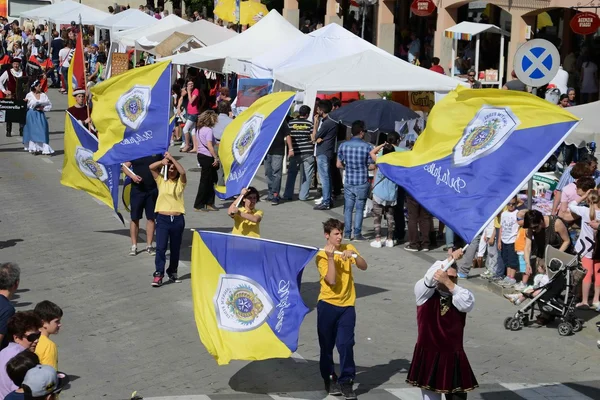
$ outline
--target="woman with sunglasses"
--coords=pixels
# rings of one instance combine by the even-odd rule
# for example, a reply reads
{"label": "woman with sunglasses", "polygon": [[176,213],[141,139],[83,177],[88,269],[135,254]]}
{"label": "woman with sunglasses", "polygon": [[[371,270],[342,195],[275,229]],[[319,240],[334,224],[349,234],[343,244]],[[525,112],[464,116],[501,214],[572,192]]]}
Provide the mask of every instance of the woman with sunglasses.
{"label": "woman with sunglasses", "polygon": [[34,352],[37,344],[41,335],[42,321],[33,311],[28,311],[24,312],[16,312],[8,321],[7,326],[7,330],[10,342],[7,347],[0,351],[0,398],[3,398],[11,392],[18,388],[7,375],[6,368],[6,364],[16,355],[26,350]]}
{"label": "woman with sunglasses", "polygon": [[[240,195],[242,197],[241,202],[235,202],[229,207],[228,212],[229,216],[234,219],[234,226],[231,234],[253,237],[260,237],[260,223],[263,217],[263,211],[255,208],[259,198],[259,193],[256,188],[250,187],[247,189],[243,189]],[[237,207],[242,201],[244,205],[243,207]]]}
{"label": "woman with sunglasses", "polygon": [[481,82],[475,79],[475,71],[474,69],[470,69],[467,74],[469,86],[473,89],[480,89],[483,87],[482,86]]}

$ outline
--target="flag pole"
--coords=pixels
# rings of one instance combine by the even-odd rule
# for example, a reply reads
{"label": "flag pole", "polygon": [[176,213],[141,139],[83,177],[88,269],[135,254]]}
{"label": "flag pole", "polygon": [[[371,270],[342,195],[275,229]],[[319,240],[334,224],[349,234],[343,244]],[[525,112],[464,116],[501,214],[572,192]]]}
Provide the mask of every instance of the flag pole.
{"label": "flag pole", "polygon": [[[81,55],[83,61],[84,75],[84,88],[83,88],[86,92],[85,98],[86,100],[86,104],[87,116],[89,120],[90,118],[90,114],[89,101],[87,93],[87,72],[85,66],[84,54]],[[79,31],[77,39],[79,43],[80,40],[82,45],[81,47],[82,52],[83,54],[83,31],[82,18],[80,13],[79,16]]]}

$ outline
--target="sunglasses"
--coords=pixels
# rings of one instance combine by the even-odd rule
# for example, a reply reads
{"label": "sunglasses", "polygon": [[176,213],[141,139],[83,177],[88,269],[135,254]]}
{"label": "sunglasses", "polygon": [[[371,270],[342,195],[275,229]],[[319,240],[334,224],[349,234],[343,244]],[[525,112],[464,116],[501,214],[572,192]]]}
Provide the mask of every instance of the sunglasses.
{"label": "sunglasses", "polygon": [[475,77],[475,75],[473,74],[469,74],[468,77]]}
{"label": "sunglasses", "polygon": [[38,333],[31,333],[25,336],[24,338],[28,341],[32,343],[39,339],[41,335],[41,332],[36,332]]}
{"label": "sunglasses", "polygon": [[506,205],[513,207],[517,205],[517,203],[515,202],[511,202]]}

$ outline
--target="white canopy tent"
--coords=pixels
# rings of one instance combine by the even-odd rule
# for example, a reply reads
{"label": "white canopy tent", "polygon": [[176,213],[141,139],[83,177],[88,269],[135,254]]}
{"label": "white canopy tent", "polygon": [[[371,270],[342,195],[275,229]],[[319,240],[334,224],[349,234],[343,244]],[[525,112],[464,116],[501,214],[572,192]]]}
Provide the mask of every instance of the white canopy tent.
{"label": "white canopy tent", "polygon": [[590,103],[571,107],[567,110],[577,117],[582,119],[573,132],[569,135],[565,141],[566,144],[573,144],[580,148],[585,147],[587,143],[592,142],[600,143],[600,101]]}
{"label": "white canopy tent", "polygon": [[135,41],[135,49],[145,51],[155,54],[154,51],[157,46],[175,33],[192,36],[198,40],[204,47],[216,44],[232,38],[238,35],[235,31],[230,30],[205,20],[201,20],[195,22],[148,35],[140,38]]}
{"label": "white canopy tent", "polygon": [[251,72],[251,76],[255,78],[273,78],[273,71],[298,68],[336,59],[369,50],[389,56],[387,52],[359,37],[337,24],[331,23],[293,42],[284,44],[247,61]]}
{"label": "white canopy tent", "polygon": [[292,43],[297,40],[301,40],[304,36],[297,28],[292,25],[276,11],[272,10],[256,24],[237,36],[217,44],[174,56],[170,58],[174,64],[192,66],[211,70],[216,72],[227,73],[233,72],[243,75],[249,76],[250,72],[247,64],[239,60],[249,60],[273,48],[278,47],[286,43]]}
{"label": "white canopy tent", "polygon": [[122,31],[152,25],[158,20],[153,17],[135,8],[131,8],[109,16],[96,24],[96,30],[103,29],[109,30],[111,38],[116,33]]}
{"label": "white canopy tent", "polygon": [[69,0],[63,0],[65,1],[57,2],[52,4],[27,11],[20,14],[20,19],[31,19],[36,20],[41,19],[48,20],[51,16],[63,14],[69,11],[79,7],[81,4],[77,2]]}
{"label": "white canopy tent", "polygon": [[110,14],[99,10],[95,8],[87,6],[83,4],[79,4],[79,6],[62,13],[54,13],[46,17],[48,20],[57,25],[64,24],[70,24],[73,20],[77,23],[81,23],[84,25],[94,25],[110,16]]}
{"label": "white canopy tent", "polygon": [[455,79],[406,62],[389,54],[371,50],[367,50],[359,53],[325,62],[299,68],[279,70],[274,70],[274,91],[294,89],[304,91],[304,104],[313,107],[318,92],[369,91],[426,91],[447,92],[453,90],[460,84],[467,85]]}
{"label": "white canopy tent", "polygon": [[160,32],[167,31],[167,30],[189,24],[189,22],[173,14],[171,14],[160,20],[152,18],[157,22],[151,23],[135,28],[115,33],[114,37],[111,37],[111,41],[119,43],[122,47],[134,47],[136,40],[149,35]]}
{"label": "white canopy tent", "polygon": [[[501,34],[499,54],[499,70],[497,82],[484,82],[487,84],[494,84],[501,88],[504,75],[504,44],[505,36],[510,36],[507,32],[494,25],[488,24],[468,22],[465,21],[458,24],[445,30],[445,36],[453,39],[452,56],[452,66],[451,71],[453,77],[455,74],[455,61],[457,56],[458,46],[458,40],[465,40],[470,41],[474,38],[476,39],[475,50],[475,55],[474,66],[476,77],[480,76],[479,75],[480,34],[484,32],[489,32]],[[492,49],[486,49],[487,52]]]}

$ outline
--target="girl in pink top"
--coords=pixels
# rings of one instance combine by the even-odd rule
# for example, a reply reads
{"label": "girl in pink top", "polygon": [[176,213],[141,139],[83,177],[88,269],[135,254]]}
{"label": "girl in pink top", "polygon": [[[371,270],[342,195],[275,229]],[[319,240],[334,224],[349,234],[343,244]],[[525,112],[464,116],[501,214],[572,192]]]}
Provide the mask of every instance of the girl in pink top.
{"label": "girl in pink top", "polygon": [[[194,139],[190,140],[190,131],[196,124],[198,120],[199,109],[200,91],[195,87],[195,83],[193,79],[189,79],[185,90],[181,94],[182,96],[187,97],[186,115],[185,116],[186,122],[183,128],[183,135],[185,139],[183,146],[180,151],[183,152],[196,152],[197,147]],[[190,143],[193,143],[193,149],[190,150]]]}
{"label": "girl in pink top", "polygon": [[214,184],[218,181],[217,171],[219,167],[219,161],[218,156],[215,150],[215,140],[213,134],[213,128],[218,121],[218,116],[213,110],[208,110],[203,112],[199,117],[194,133],[195,143],[197,147],[197,157],[198,163],[201,167],[201,175],[197,194],[194,205],[194,211],[214,211],[218,210],[214,206],[215,199]]}
{"label": "girl in pink top", "polygon": [[578,204],[581,200],[581,198],[587,191],[595,188],[595,182],[593,178],[589,177],[581,177],[577,181],[567,185],[563,189],[561,195],[561,201],[558,216],[567,224],[574,222],[577,217],[571,213],[568,207],[569,203],[574,201]]}

